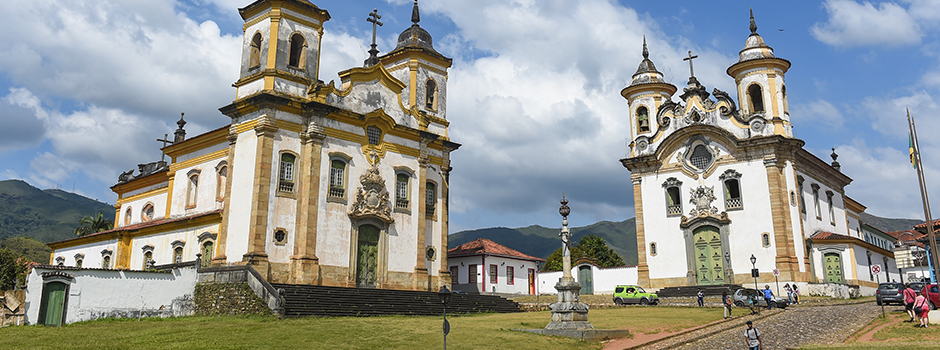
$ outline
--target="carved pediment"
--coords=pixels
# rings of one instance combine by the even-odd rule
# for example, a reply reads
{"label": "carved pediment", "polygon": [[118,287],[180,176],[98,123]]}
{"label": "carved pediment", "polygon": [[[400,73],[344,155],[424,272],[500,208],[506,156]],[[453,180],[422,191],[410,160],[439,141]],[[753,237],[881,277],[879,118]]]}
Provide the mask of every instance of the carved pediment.
{"label": "carved pediment", "polygon": [[374,218],[388,224],[394,221],[391,215],[391,210],[389,198],[389,193],[386,188],[384,179],[381,175],[378,168],[379,158],[373,151],[370,155],[374,160],[366,173],[360,176],[360,184],[356,192],[356,199],[350,206],[348,213],[351,219]]}
{"label": "carved pediment", "polygon": [[691,189],[690,203],[694,205],[693,209],[689,212],[690,216],[695,217],[702,215],[709,215],[718,216],[718,209],[710,204],[716,199],[714,192],[714,187],[699,186],[699,187]]}

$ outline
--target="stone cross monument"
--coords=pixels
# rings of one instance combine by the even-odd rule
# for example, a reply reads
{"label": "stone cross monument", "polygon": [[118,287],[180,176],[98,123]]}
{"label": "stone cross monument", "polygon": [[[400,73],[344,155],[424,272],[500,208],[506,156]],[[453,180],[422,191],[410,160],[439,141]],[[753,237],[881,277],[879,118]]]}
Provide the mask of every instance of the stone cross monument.
{"label": "stone cross monument", "polygon": [[552,320],[544,329],[549,330],[594,330],[593,326],[588,320],[588,305],[579,301],[581,286],[571,275],[570,240],[570,232],[567,226],[567,219],[570,209],[567,205],[568,201],[563,196],[559,212],[563,218],[563,226],[560,234],[563,245],[563,275],[555,286],[558,293],[558,301],[549,305],[552,312]]}

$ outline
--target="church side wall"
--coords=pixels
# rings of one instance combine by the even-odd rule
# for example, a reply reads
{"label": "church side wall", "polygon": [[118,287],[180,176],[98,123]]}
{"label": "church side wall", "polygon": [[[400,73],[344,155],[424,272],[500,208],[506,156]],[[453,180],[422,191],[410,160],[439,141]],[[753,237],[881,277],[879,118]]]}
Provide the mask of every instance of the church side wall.
{"label": "church side wall", "polygon": [[[225,160],[227,155],[217,150],[217,152],[208,154],[209,159],[205,160],[193,165],[178,169],[175,173],[171,199],[170,217],[176,217],[214,210],[221,208],[222,202],[218,201],[217,192],[219,186],[216,171],[216,167]],[[190,189],[189,173],[198,172],[195,203],[189,203],[188,193]]]}
{"label": "church side wall", "polygon": [[[78,254],[83,254],[83,267],[90,268],[98,268],[102,267],[102,262],[103,258],[102,251],[107,250],[111,250],[111,262],[109,268],[113,268],[116,257],[117,247],[118,242],[115,238],[114,240],[108,240],[65,248],[57,249],[53,252],[53,257],[61,257],[65,258],[65,266],[76,266],[76,261],[75,256]],[[55,263],[54,259],[51,263]]]}
{"label": "church side wall", "polygon": [[[847,227],[847,223],[842,195],[838,189],[833,189],[829,187],[824,183],[818,180],[812,175],[798,171],[797,174],[804,177],[804,195],[806,207],[806,213],[802,214],[804,229],[808,237],[810,237],[820,231],[826,231],[846,235],[851,235]],[[827,199],[826,191],[833,191],[833,210],[834,216],[830,216]],[[812,183],[820,186],[818,192],[819,196],[818,201],[814,202]],[[820,215],[817,219],[816,212],[816,204],[819,208]]]}
{"label": "church side wall", "polygon": [[178,240],[183,243],[183,251],[182,260],[183,262],[195,260],[197,254],[201,253],[198,236],[204,232],[217,234],[219,227],[218,222],[194,227],[167,231],[161,233],[144,236],[134,237],[131,244],[130,263],[129,268],[135,270],[140,270],[144,269],[144,246],[153,246],[152,257],[156,265],[162,265],[175,263],[173,242]]}
{"label": "church side wall", "polygon": [[[301,154],[299,135],[295,132],[281,129],[276,132],[274,139],[274,146],[272,154],[271,175],[269,184],[273,198],[268,203],[268,212],[265,236],[265,252],[268,256],[268,261],[275,263],[289,263],[289,257],[293,254],[296,234],[297,204],[297,198],[299,194],[299,187],[296,183],[292,193],[285,194],[278,191],[280,172],[280,158],[283,153],[289,153],[297,156]],[[285,280],[290,271],[279,269],[272,269],[272,279],[277,280]],[[277,242],[274,236],[275,231],[282,229],[287,233],[283,242]],[[299,169],[295,167],[293,171],[294,179],[298,179]],[[283,278],[277,278],[279,274],[284,274]],[[278,113],[280,118],[282,113]]]}
{"label": "church side wall", "polygon": [[196,281],[196,270],[192,268],[173,269],[171,273],[118,270],[83,269],[59,269],[35,268],[28,275],[26,301],[26,321],[30,324],[38,324],[44,282],[43,273],[56,272],[68,274],[73,278],[55,278],[56,281],[68,281],[68,293],[66,297],[65,324],[108,317],[128,318],[141,316],[150,317],[188,316],[192,314],[192,295]]}
{"label": "church side wall", "polygon": [[257,137],[253,130],[249,130],[238,135],[236,144],[232,171],[230,171],[231,190],[229,204],[229,213],[227,217],[228,223],[226,243],[226,252],[217,252],[226,256],[229,263],[241,261],[243,255],[248,251],[248,228],[250,224],[253,196],[252,192],[254,177],[254,166],[257,153],[256,147]]}
{"label": "church side wall", "polygon": [[[149,203],[153,205],[155,210],[154,211],[152,220],[160,219],[165,217],[165,212],[167,197],[167,193],[165,192],[149,197],[145,197],[124,203],[120,205],[120,209],[119,224],[115,225],[115,227],[119,227],[136,224],[143,222],[142,214],[142,210],[145,205]],[[127,208],[131,208],[130,220],[128,222],[126,214]]]}
{"label": "church side wall", "polygon": [[[798,188],[796,182],[795,170],[792,162],[787,160],[784,172],[784,180],[786,184],[786,195],[792,235],[792,239],[794,246],[794,252],[798,260],[799,272],[809,272],[805,263],[806,251],[806,238],[808,238],[803,230],[800,214],[798,194]],[[802,279],[801,277],[794,276],[793,280]]]}

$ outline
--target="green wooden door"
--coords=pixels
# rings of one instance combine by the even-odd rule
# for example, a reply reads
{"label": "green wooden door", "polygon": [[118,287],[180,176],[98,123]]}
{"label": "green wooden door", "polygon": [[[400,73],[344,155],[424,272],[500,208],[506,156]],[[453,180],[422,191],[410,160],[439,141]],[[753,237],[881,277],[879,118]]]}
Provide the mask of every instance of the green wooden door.
{"label": "green wooden door", "polygon": [[358,287],[375,287],[377,274],[377,260],[379,233],[379,228],[371,225],[364,225],[359,227],[357,251],[357,255],[356,278]]}
{"label": "green wooden door", "polygon": [[830,283],[843,283],[843,279],[841,258],[839,254],[835,253],[828,253],[824,255],[825,259],[826,281]]}
{"label": "green wooden door", "polygon": [[593,295],[593,275],[591,266],[583,265],[579,267],[579,282],[581,285],[581,295]]}
{"label": "green wooden door", "polygon": [[721,241],[719,232],[717,228],[712,226],[704,226],[695,230],[693,234],[694,256],[696,267],[697,279],[698,285],[724,284],[724,273]]}
{"label": "green wooden door", "polygon": [[43,285],[43,300],[45,300],[45,304],[43,306],[43,316],[40,317],[42,324],[48,326],[61,326],[65,304],[66,288],[66,284],[59,282],[51,282]]}

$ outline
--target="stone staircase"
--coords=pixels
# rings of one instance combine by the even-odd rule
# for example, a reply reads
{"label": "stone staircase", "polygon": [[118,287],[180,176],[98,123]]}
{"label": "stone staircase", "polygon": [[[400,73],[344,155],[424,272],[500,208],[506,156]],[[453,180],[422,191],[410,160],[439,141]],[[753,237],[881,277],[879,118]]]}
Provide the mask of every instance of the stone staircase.
{"label": "stone staircase", "polygon": [[[371,316],[394,315],[414,315],[435,316],[443,314],[443,307],[437,292],[430,292],[318,286],[308,285],[272,284],[275,289],[281,290],[283,314],[286,317],[325,316]],[[522,311],[517,303],[497,296],[474,294],[452,293],[447,306],[447,313],[463,314],[488,312],[509,313]]]}
{"label": "stone staircase", "polygon": [[731,295],[736,290],[743,287],[741,285],[731,284],[726,284],[722,285],[692,286],[684,286],[663,288],[656,292],[657,296],[661,298],[668,297],[695,297],[698,289],[702,289],[706,296],[721,296],[723,291],[727,291]]}

